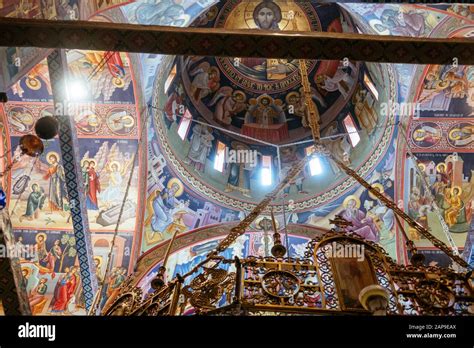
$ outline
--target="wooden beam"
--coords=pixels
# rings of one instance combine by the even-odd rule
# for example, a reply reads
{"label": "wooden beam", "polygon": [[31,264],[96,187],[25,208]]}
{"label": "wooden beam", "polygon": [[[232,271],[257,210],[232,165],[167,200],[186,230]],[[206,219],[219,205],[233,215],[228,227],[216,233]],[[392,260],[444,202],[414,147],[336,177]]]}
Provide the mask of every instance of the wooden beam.
{"label": "wooden beam", "polygon": [[452,38],[440,39],[391,36],[363,35],[351,33],[270,31],[256,30],[233,30],[213,28],[184,28],[78,21],[55,21],[9,18],[0,18],[0,46],[58,48],[93,50],[107,51],[111,50],[127,52],[180,55],[244,57],[258,57],[300,59],[339,60],[346,58],[355,61],[424,64],[451,64],[456,57],[459,65],[474,65],[474,41],[463,38]]}

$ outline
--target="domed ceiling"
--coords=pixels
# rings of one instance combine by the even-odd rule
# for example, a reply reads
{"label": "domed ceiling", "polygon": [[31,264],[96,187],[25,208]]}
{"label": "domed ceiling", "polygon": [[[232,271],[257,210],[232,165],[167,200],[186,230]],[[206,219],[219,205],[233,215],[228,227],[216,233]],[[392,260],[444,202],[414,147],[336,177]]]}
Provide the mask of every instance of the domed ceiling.
{"label": "domed ceiling", "polygon": [[[298,60],[267,59],[230,57],[178,57],[174,62],[175,78],[164,95],[161,89],[155,92],[155,103],[164,113],[156,113],[155,124],[162,148],[178,177],[207,199],[231,208],[250,210],[268,193],[295,163],[311,151],[312,138],[307,116]],[[393,123],[389,114],[379,117],[375,111],[378,104],[386,101],[389,94],[396,95],[394,75],[388,65],[382,68],[345,61],[306,61],[308,78],[311,85],[312,99],[320,114],[321,134],[330,150],[353,167],[362,167],[362,173],[368,173],[378,162],[388,147]],[[307,2],[265,1],[230,1],[215,6],[194,22],[194,26],[233,29],[268,29],[278,31],[290,30],[342,32],[354,30],[351,20],[334,4],[318,5]],[[333,163],[321,158],[321,174],[312,176],[309,165],[285,192],[285,200],[290,201],[295,210],[300,211],[311,209],[338,197],[350,187],[351,182]],[[228,163],[233,151],[250,154],[247,163]],[[372,80],[382,87],[377,100],[369,89]],[[353,147],[348,132],[348,123],[354,125],[351,130],[359,139]],[[195,119],[186,130],[182,119],[191,116]],[[222,148],[226,148],[222,166],[216,162]],[[281,206],[277,204],[274,209],[281,212]],[[270,169],[265,173],[261,170],[265,167]]]}

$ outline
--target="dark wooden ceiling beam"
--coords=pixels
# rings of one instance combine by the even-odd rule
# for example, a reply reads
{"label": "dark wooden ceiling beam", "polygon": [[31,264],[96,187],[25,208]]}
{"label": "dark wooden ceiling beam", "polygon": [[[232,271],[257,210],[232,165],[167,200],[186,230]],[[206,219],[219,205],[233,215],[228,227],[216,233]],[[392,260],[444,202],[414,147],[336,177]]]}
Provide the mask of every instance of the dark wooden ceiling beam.
{"label": "dark wooden ceiling beam", "polygon": [[32,47],[78,49],[107,51],[111,50],[127,52],[179,55],[285,58],[300,59],[339,60],[346,58],[355,61],[426,64],[451,64],[456,57],[458,64],[469,65],[474,64],[474,41],[463,38],[454,38],[440,39],[366,35],[347,33],[317,32],[276,32],[257,30],[233,30],[210,28],[184,28],[78,21],[55,21],[24,19],[0,18],[0,46],[15,47]]}

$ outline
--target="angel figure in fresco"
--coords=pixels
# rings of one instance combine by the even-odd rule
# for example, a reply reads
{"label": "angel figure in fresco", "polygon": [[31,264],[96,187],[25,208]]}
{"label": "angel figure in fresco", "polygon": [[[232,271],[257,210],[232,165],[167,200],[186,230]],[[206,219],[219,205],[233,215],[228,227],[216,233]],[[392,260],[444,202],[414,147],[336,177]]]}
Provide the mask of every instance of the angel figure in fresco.
{"label": "angel figure in fresco", "polygon": [[45,179],[49,179],[49,206],[50,214],[55,211],[59,211],[61,215],[63,214],[64,206],[63,200],[66,194],[66,189],[65,174],[63,166],[59,162],[59,155],[55,152],[51,151],[45,156],[50,166],[49,167],[46,174],[43,178]]}
{"label": "angel figure in fresco", "polygon": [[360,201],[356,196],[350,195],[344,200],[343,205],[344,209],[340,214],[344,219],[352,223],[352,226],[347,227],[347,231],[353,232],[359,235],[369,241],[378,242],[380,238],[376,227],[374,221],[363,212],[360,208]]}
{"label": "angel figure in fresco", "polygon": [[209,104],[209,106],[216,105],[214,113],[214,119],[220,123],[226,125],[230,125],[234,116],[247,109],[246,99],[247,98],[244,92],[237,90],[234,91],[231,87],[227,86],[222,86],[216,93]]}
{"label": "angel figure in fresco", "polygon": [[191,84],[191,95],[195,102],[199,102],[203,98],[207,97],[218,90],[220,85],[220,73],[218,68],[213,66],[211,67],[208,62],[203,62],[194,69],[189,74],[194,77],[194,78]]}
{"label": "angel figure in fresco", "polygon": [[110,164],[106,166],[106,169],[109,174],[109,178],[108,185],[104,191],[99,194],[100,201],[109,206],[123,200],[123,189],[124,181],[123,179],[126,173],[132,164],[134,160],[130,160],[123,165],[118,161],[114,161],[110,162]]}

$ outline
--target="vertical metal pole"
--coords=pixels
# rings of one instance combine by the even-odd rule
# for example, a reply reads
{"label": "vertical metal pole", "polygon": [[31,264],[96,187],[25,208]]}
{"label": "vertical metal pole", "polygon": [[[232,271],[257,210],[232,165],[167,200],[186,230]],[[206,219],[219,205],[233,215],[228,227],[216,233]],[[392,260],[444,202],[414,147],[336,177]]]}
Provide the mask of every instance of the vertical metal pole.
{"label": "vertical metal pole", "polygon": [[61,155],[64,167],[68,198],[70,204],[72,221],[80,270],[83,291],[86,309],[89,310],[91,306],[98,288],[97,279],[94,272],[95,268],[93,260],[93,252],[90,232],[89,230],[87,210],[84,199],[85,195],[82,178],[80,171],[79,152],[79,144],[74,126],[73,115],[65,115],[69,105],[66,89],[67,85],[66,81],[68,76],[66,56],[63,51],[56,49],[47,58],[49,72],[54,101],[56,118],[59,124],[59,136]]}

